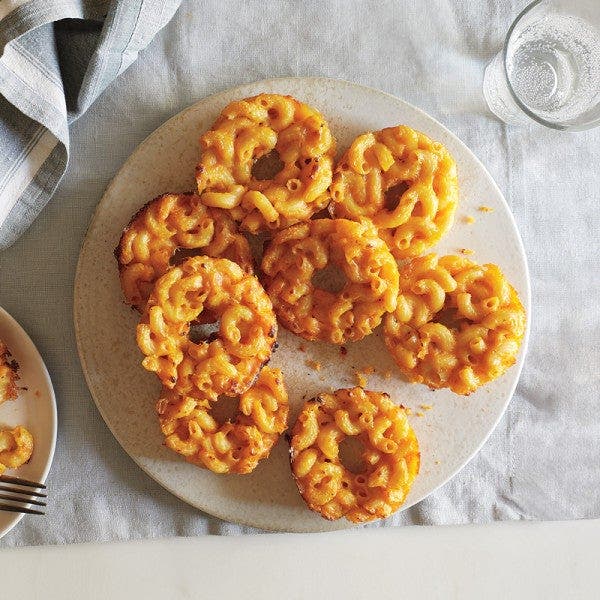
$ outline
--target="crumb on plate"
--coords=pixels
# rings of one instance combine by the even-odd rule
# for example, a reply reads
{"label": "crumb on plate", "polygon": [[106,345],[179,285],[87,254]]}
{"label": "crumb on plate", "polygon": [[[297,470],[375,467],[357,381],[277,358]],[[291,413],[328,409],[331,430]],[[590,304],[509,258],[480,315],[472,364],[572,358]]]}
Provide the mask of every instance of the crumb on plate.
{"label": "crumb on plate", "polygon": [[368,380],[362,372],[358,371],[355,374],[356,381],[358,386],[364,388],[365,388],[368,382]]}

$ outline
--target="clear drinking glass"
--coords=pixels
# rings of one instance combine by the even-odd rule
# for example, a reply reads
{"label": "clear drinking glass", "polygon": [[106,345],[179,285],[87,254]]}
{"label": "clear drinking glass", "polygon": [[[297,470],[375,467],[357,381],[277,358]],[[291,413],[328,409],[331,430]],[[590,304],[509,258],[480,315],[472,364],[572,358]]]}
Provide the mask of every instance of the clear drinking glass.
{"label": "clear drinking glass", "polygon": [[532,119],[548,127],[563,130],[584,130],[600,124],[600,0],[536,0],[522,11],[508,31],[503,50],[494,57],[485,70],[483,92],[490,109],[500,119],[511,124],[523,124]]}

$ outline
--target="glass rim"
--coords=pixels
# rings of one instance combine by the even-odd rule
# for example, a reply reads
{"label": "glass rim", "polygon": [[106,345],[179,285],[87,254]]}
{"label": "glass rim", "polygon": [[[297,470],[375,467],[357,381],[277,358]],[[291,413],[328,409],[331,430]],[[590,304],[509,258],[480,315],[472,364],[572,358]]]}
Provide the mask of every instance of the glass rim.
{"label": "glass rim", "polygon": [[508,72],[507,65],[507,57],[508,47],[515,29],[523,17],[532,9],[546,0],[534,0],[523,8],[512,23],[506,35],[502,52],[503,69],[508,89],[513,99],[518,106],[525,114],[538,123],[552,129],[565,131],[566,130],[586,130],[591,128],[600,123],[600,119],[595,119],[582,125],[562,125],[556,122],[546,120],[540,117],[533,112],[519,99],[512,86]]}

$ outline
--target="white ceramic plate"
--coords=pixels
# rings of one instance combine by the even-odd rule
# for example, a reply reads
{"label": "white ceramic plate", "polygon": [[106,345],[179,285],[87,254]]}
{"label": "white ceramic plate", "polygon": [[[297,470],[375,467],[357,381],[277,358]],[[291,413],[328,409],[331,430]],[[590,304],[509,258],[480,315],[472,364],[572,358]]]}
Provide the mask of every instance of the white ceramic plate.
{"label": "white ceramic plate", "polygon": [[[527,311],[530,306],[530,291],[525,255],[514,221],[500,191],[480,162],[456,137],[425,113],[390,95],[347,82],[315,78],[292,78],[258,82],[236,88],[204,99],[166,122],[140,145],[117,174],[99,204],[81,252],[75,283],[74,316],[79,352],[87,382],[101,414],[123,448],[149,475],[177,496],[196,507],[226,520],[273,530],[308,532],[351,527],[347,521],[328,522],[306,509],[291,478],[285,441],[281,440],[268,460],[262,462],[253,474],[245,476],[219,476],[188,464],[163,447],[153,407],[160,389],[156,378],[140,367],[141,356],[135,344],[136,314],[123,304],[113,252],[125,224],[142,205],[160,193],[193,190],[199,134],[208,128],[222,108],[230,101],[264,92],[287,93],[318,108],[326,116],[338,141],[340,153],[361,132],[404,123],[444,143],[457,160],[460,183],[460,203],[454,227],[435,250],[442,253],[456,252],[461,248],[474,249],[476,261],[498,263],[519,293]],[[424,386],[404,383],[384,347],[380,331],[355,344],[348,344],[348,355],[342,359],[336,346],[318,343],[308,343],[280,328],[279,347],[270,364],[283,369],[292,404],[292,423],[303,400],[331,387],[349,387],[355,383],[355,369],[375,364],[380,374],[390,369],[394,377],[370,376],[368,388],[388,391],[392,397],[413,409],[412,423],[420,441],[422,468],[404,507],[420,501],[454,475],[476,453],[496,425],[513,394],[523,362],[526,338],[517,363],[504,376],[466,398],[445,390],[433,392]],[[311,358],[324,365],[320,373],[310,368],[304,362]],[[473,215],[477,221],[469,226],[462,217]],[[483,204],[495,210],[486,213],[476,210]],[[433,409],[423,412],[420,405],[431,405]]]}
{"label": "white ceramic plate", "polygon": [[[5,475],[11,475],[38,482],[44,483],[50,469],[54,453],[57,430],[57,418],[55,397],[50,377],[43,361],[35,346],[27,334],[15,320],[4,310],[0,307],[0,338],[6,343],[14,359],[18,362],[20,378],[18,384],[20,388],[18,399],[0,404],[0,428],[12,428],[18,425],[24,425],[34,436],[34,452],[29,462],[16,471],[10,470],[5,471]],[[10,531],[25,515],[9,512],[0,512],[0,538]],[[39,516],[27,516],[27,518],[44,519]]]}

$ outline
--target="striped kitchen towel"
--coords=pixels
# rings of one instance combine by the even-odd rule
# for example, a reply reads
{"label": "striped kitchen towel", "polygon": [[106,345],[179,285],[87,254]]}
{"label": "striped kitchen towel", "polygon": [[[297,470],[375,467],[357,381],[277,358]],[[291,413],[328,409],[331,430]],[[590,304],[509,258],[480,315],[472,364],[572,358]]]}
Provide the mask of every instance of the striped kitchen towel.
{"label": "striped kitchen towel", "polygon": [[27,228],[50,199],[67,167],[69,151],[69,124],[83,114],[105,88],[112,81],[135,61],[139,51],[146,47],[155,35],[173,16],[182,0],[0,0],[0,249],[10,246]]}

